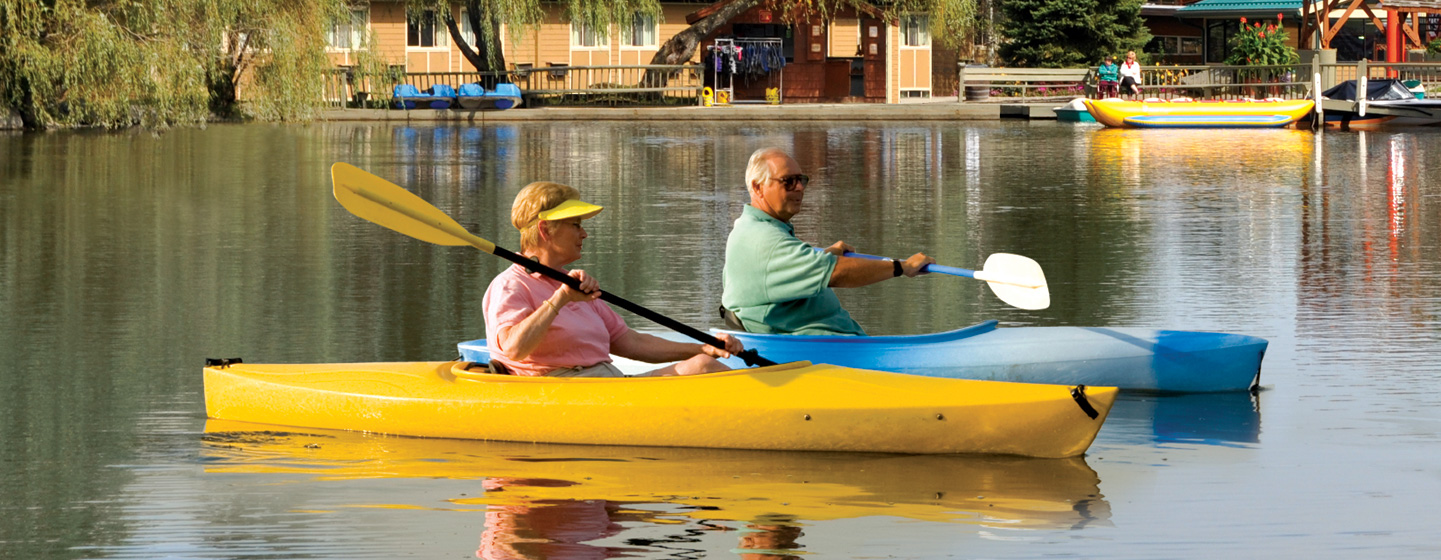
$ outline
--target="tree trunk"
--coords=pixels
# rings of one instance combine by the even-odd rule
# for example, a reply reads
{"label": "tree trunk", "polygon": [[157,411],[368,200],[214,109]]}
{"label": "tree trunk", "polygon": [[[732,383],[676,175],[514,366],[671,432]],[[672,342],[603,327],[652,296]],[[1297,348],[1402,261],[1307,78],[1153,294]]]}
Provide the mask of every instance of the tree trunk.
{"label": "tree trunk", "polygon": [[[683,64],[694,56],[701,41],[734,18],[748,10],[763,3],[766,0],[734,0],[714,13],[700,20],[678,33],[663,44],[651,61],[650,65],[674,65]],[[670,77],[674,75],[674,71],[647,70],[642,80],[643,87],[663,87]]]}
{"label": "tree trunk", "polygon": [[[502,72],[506,70],[506,64],[500,38],[500,22],[490,14],[488,7],[482,7],[486,0],[468,0],[466,4],[467,19],[477,34],[477,44],[472,47],[463,37],[457,22],[447,13],[445,21],[453,41],[468,61],[480,72]],[[482,85],[493,89],[496,83],[503,81],[497,76],[482,76]],[[487,42],[486,37],[492,39]]]}

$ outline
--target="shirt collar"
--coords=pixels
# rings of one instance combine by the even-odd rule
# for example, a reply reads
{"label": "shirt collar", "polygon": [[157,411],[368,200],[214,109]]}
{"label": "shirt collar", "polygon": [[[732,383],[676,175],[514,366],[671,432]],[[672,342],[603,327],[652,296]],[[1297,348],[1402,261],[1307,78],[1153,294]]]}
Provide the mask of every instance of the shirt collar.
{"label": "shirt collar", "polygon": [[794,235],[794,229],[793,225],[781,221],[750,204],[746,204],[743,208],[743,215],[762,222],[769,222],[785,231],[789,234]]}

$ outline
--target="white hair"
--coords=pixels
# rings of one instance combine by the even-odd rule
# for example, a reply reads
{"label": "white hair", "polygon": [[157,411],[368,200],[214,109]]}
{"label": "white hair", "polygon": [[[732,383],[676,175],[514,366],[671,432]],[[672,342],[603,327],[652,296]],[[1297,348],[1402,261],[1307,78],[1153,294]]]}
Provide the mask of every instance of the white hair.
{"label": "white hair", "polygon": [[768,147],[757,150],[750,156],[746,170],[745,177],[747,192],[752,184],[759,182],[763,183],[771,179],[771,168],[769,161],[774,157],[784,157],[788,155],[785,151],[777,147]]}

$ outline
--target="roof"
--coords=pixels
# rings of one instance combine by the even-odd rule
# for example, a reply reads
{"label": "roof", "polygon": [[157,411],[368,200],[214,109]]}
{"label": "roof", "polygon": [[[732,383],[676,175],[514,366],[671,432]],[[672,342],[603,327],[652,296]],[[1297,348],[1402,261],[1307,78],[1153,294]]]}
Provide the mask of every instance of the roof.
{"label": "roof", "polygon": [[1177,17],[1214,18],[1228,18],[1246,16],[1273,17],[1279,13],[1291,16],[1300,16],[1304,0],[1202,0],[1183,7],[1176,12]]}
{"label": "roof", "polygon": [[1381,0],[1381,5],[1386,8],[1406,8],[1419,10],[1423,10],[1429,13],[1433,11],[1441,12],[1441,0]]}

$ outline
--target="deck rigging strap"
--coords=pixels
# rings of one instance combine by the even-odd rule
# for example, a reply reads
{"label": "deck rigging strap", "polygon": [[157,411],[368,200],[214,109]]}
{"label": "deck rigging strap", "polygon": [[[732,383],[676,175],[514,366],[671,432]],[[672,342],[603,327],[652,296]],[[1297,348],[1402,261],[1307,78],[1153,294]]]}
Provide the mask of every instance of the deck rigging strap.
{"label": "deck rigging strap", "polygon": [[1099,412],[1090,404],[1085,394],[1085,385],[1077,385],[1071,389],[1071,395],[1081,409],[1086,413],[1088,417],[1094,420],[1099,416]]}

